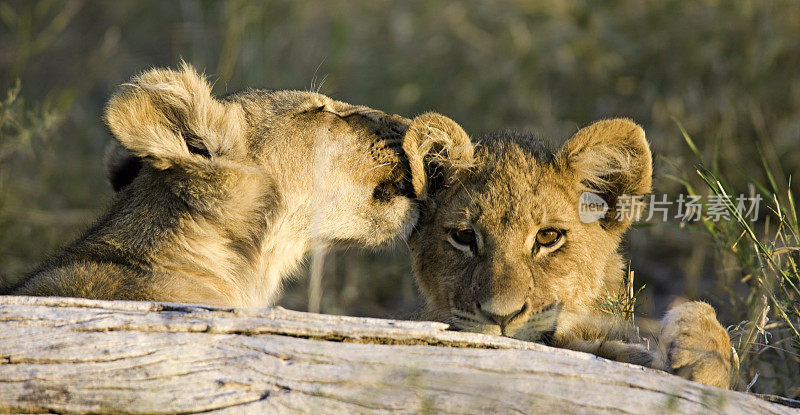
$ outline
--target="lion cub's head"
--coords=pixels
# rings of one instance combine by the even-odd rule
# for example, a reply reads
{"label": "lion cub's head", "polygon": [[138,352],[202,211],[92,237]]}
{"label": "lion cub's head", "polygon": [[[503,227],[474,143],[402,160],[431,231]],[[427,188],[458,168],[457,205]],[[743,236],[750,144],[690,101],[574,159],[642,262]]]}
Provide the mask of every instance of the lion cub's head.
{"label": "lion cub's head", "polygon": [[410,120],[369,108],[340,102],[318,93],[303,91],[247,90],[219,98],[212,96],[210,84],[191,67],[185,63],[179,70],[153,69],[143,73],[119,89],[106,108],[106,120],[118,143],[108,154],[107,163],[112,184],[121,193],[129,187],[151,188],[154,181],[167,184],[171,192],[179,197],[192,212],[219,218],[244,218],[241,229],[252,233],[254,219],[244,217],[255,206],[264,206],[263,216],[280,211],[293,218],[292,233],[308,235],[313,243],[345,245],[374,246],[409,232],[418,215],[410,190],[410,172],[402,152],[402,139]]}
{"label": "lion cub's head", "polygon": [[[427,303],[428,317],[452,323],[457,329],[535,340],[553,331],[560,310],[587,311],[596,306],[604,294],[617,290],[623,274],[618,248],[622,235],[632,222],[631,207],[622,209],[625,197],[649,193],[652,173],[651,154],[643,130],[629,119],[601,120],[580,130],[558,152],[553,152],[542,142],[529,135],[510,132],[488,135],[476,141],[471,166],[446,166],[427,170],[427,183],[415,183],[415,188],[423,202],[420,221],[410,240],[416,278]],[[464,151],[473,151],[466,134],[452,121],[439,116],[435,121],[447,128],[438,128],[440,133],[460,136]],[[406,139],[407,144],[430,141],[430,129],[414,120]],[[579,209],[579,203],[595,202],[589,211]],[[603,203],[609,208],[603,213]]]}

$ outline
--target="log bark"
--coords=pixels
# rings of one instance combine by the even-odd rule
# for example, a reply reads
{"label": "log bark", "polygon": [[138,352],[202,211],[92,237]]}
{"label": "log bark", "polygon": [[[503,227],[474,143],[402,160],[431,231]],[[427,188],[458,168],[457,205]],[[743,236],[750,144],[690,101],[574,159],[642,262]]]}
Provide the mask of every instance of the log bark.
{"label": "log bark", "polygon": [[714,388],[641,367],[608,361],[591,355],[498,337],[447,331],[445,324],[322,315],[290,311],[277,307],[262,309],[234,309],[182,304],[7,296],[0,298],[0,412],[113,413],[337,413],[631,413],[642,414],[667,413],[796,414],[800,411],[761,400],[751,395]]}

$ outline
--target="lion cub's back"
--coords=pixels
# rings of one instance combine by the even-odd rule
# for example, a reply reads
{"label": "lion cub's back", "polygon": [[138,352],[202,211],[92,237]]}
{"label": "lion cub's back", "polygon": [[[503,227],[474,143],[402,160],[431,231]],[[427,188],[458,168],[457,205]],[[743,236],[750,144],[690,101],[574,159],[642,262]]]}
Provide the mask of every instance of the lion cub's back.
{"label": "lion cub's back", "polygon": [[76,297],[98,299],[111,299],[144,300],[145,295],[141,287],[137,287],[133,282],[137,278],[132,278],[135,271],[129,270],[114,264],[87,262],[82,261],[51,268],[46,268],[28,277],[21,287],[13,292],[17,295]]}

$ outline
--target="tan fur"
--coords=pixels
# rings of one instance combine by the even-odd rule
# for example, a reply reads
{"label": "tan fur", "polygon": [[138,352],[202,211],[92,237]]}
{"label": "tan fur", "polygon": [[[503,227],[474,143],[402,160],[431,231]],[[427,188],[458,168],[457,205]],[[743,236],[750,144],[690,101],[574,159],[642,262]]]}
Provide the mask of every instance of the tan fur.
{"label": "tan fur", "polygon": [[[618,251],[622,236],[635,218],[616,208],[623,195],[644,195],[650,191],[652,171],[651,154],[643,129],[628,119],[601,120],[579,131],[557,152],[551,152],[544,143],[528,135],[510,132],[479,138],[473,152],[459,147],[459,154],[471,154],[470,167],[460,165],[443,170],[450,176],[436,186],[413,185],[422,201],[420,222],[410,238],[415,277],[426,302],[426,317],[450,323],[457,329],[512,337],[592,353],[605,358],[667,370],[690,379],[722,387],[730,387],[735,365],[728,337],[709,305],[697,302],[671,310],[663,321],[663,331],[656,340],[659,350],[648,350],[631,324],[610,318],[599,310],[605,296],[618,290],[623,278],[623,262]],[[449,119],[412,123],[404,145],[411,166],[431,163],[406,147],[426,141],[430,125],[446,125],[455,142],[464,143],[466,134]],[[581,193],[591,190],[611,205],[604,217],[589,223],[580,220],[578,208]],[[555,230],[562,236],[549,246],[549,230]],[[420,180],[431,176],[416,174]]]}
{"label": "tan fur", "polygon": [[459,170],[469,169],[474,161],[474,151],[469,137],[458,124],[440,114],[429,112],[416,117],[409,128],[403,146],[409,162],[411,172],[413,190],[420,200],[426,200],[429,184],[434,177],[453,178]]}
{"label": "tan fur", "polygon": [[232,306],[266,306],[275,299],[283,279],[290,275],[313,245],[374,247],[408,235],[418,215],[410,189],[411,173],[402,151],[402,139],[410,120],[368,108],[344,103],[313,92],[248,90],[220,99],[213,97],[208,82],[186,63],[178,70],[154,69],[141,74],[119,90],[108,103],[106,120],[118,143],[107,155],[107,162],[117,178],[114,185],[119,191],[108,212],[81,238],[24,278],[17,294],[75,296],[94,298],[193,302]]}
{"label": "tan fur", "polygon": [[662,330],[659,338],[658,351],[660,355],[667,357],[666,366],[677,375],[690,379],[695,379],[704,383],[722,387],[736,387],[739,373],[739,359],[731,344],[728,334],[717,320],[715,310],[707,303],[695,301],[672,307],[662,320]]}

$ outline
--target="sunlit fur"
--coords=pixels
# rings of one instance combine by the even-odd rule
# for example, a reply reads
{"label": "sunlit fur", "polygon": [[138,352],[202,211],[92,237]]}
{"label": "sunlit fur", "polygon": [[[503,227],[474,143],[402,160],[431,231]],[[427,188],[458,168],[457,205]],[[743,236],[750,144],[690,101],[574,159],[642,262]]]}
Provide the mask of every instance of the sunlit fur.
{"label": "sunlit fur", "polygon": [[[507,132],[489,135],[476,140],[472,154],[470,166],[431,169],[447,176],[434,186],[415,185],[422,203],[420,221],[409,241],[416,280],[425,299],[427,317],[450,323],[459,330],[507,336],[592,353],[605,358],[671,371],[687,378],[722,387],[730,387],[737,365],[727,333],[717,321],[712,308],[704,303],[695,302],[672,309],[662,322],[663,332],[655,338],[659,348],[648,349],[630,324],[599,311],[605,295],[618,292],[623,276],[623,261],[618,251],[621,239],[634,218],[616,219],[616,202],[624,195],[643,195],[650,192],[652,171],[651,153],[643,130],[629,119],[612,119],[597,122],[579,131],[556,153],[528,134]],[[579,197],[584,190],[596,193],[612,206],[603,219],[590,223],[581,222],[578,212]],[[550,247],[536,244],[537,231],[557,229],[561,236]],[[454,230],[474,230],[474,241],[467,246],[452,237]],[[463,142],[466,134],[451,122],[448,129]],[[415,142],[418,133],[413,123],[406,138],[407,145]]]}
{"label": "sunlit fur", "polygon": [[410,120],[364,107],[350,105],[313,92],[248,90],[219,99],[212,96],[210,84],[186,63],[178,70],[156,69],[146,71],[119,89],[106,107],[106,121],[118,144],[106,159],[116,176],[113,184],[119,191],[107,212],[83,236],[24,278],[16,294],[89,297],[93,298],[192,302],[231,306],[266,306],[274,301],[284,278],[291,274],[312,246],[377,246],[408,235],[419,214],[410,196],[410,172],[402,152],[402,138]]}

